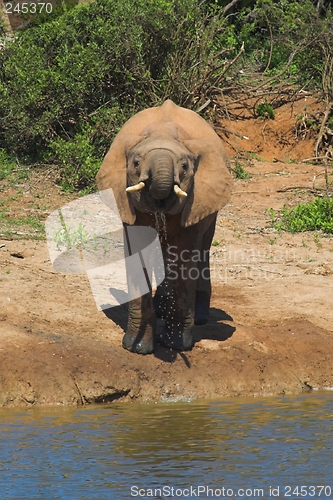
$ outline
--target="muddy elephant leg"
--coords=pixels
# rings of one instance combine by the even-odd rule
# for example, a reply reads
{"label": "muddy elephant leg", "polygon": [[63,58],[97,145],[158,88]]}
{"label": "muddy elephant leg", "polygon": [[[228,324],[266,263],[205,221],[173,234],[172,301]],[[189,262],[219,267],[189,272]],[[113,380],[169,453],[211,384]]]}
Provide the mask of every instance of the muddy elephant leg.
{"label": "muddy elephant leg", "polygon": [[123,338],[122,344],[125,349],[142,354],[148,354],[153,352],[154,348],[154,341],[156,330],[156,318],[153,306],[151,293],[148,293],[143,296],[133,300],[129,304],[128,324],[126,333]]}
{"label": "muddy elephant leg", "polygon": [[208,321],[210,304],[211,292],[210,254],[210,249],[215,230],[216,220],[216,215],[212,215],[208,229],[204,232],[201,243],[200,254],[200,260],[198,263],[199,274],[196,286],[195,311],[195,316],[194,323],[197,325],[203,325]]}

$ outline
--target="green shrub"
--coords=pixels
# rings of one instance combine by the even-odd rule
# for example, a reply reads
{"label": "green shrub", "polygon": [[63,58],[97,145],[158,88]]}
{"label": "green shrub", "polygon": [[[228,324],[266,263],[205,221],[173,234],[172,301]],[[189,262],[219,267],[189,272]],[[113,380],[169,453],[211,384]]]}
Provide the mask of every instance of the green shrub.
{"label": "green shrub", "polygon": [[243,167],[240,162],[236,162],[234,168],[232,169],[234,177],[240,179],[248,179],[252,177],[250,173],[246,170]]}
{"label": "green shrub", "polygon": [[240,40],[245,42],[246,50],[252,70],[255,66],[260,71],[265,70],[267,75],[274,75],[280,72],[285,66],[291,54],[295,51],[295,56],[285,76],[290,77],[292,81],[304,84],[311,82],[312,87],[321,86],[322,71],[324,67],[325,49],[323,51],[323,44],[329,51],[333,41],[332,7],[329,1],[325,7],[325,14],[320,16],[316,7],[317,2],[310,0],[305,0],[301,2],[294,0],[257,0],[248,7],[241,10],[236,22]]}
{"label": "green shrub", "polygon": [[271,207],[269,210],[273,226],[278,229],[288,231],[292,233],[308,231],[321,230],[326,233],[333,233],[333,198],[322,198],[316,197],[312,202],[304,204],[299,204],[294,208],[288,209],[284,205],[279,216]]}
{"label": "green shrub", "polygon": [[[1,53],[0,114],[6,117],[6,121],[1,125],[0,136],[6,146],[20,153],[23,152],[37,158],[49,143],[59,137],[69,140],[77,133],[81,132],[90,114],[106,104],[113,108],[128,107],[127,116],[136,108],[147,104],[147,97],[137,92],[136,80],[140,79],[140,86],[148,85],[151,90],[151,83],[146,76],[150,71],[142,55],[141,46],[148,43],[147,34],[143,32],[142,25],[138,20],[143,13],[129,1],[119,1],[98,0],[88,5],[82,4],[55,19],[25,31],[9,48]],[[151,23],[157,22],[149,13],[153,2],[148,2],[146,12]],[[152,54],[150,66],[157,63]],[[153,32],[159,29],[155,26],[151,26]]]}
{"label": "green shrub", "polygon": [[[3,17],[0,17],[0,38],[1,37],[5,37],[6,33],[6,28],[5,23]],[[1,42],[1,38],[0,39]]]}
{"label": "green shrub", "polygon": [[84,133],[75,135],[71,142],[59,137],[55,140],[50,142],[49,149],[53,152],[62,171],[62,187],[66,190],[72,190],[74,185],[79,189],[88,186],[95,187],[95,177],[101,164],[100,160],[95,155],[95,150],[89,138]]}
{"label": "green shrub", "polygon": [[255,109],[258,116],[265,119],[274,119],[275,117],[275,113],[274,109],[271,104],[269,104],[266,100],[265,102],[258,104]]}

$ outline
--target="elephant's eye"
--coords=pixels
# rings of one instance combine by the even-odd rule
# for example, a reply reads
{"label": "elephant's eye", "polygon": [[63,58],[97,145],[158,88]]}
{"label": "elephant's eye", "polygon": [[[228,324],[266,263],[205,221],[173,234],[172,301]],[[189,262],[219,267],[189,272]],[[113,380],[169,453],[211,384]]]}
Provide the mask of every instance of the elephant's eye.
{"label": "elephant's eye", "polygon": [[136,159],[133,161],[133,163],[135,168],[138,168],[140,164],[140,161]]}
{"label": "elephant's eye", "polygon": [[188,166],[188,162],[185,160],[184,159],[181,163],[181,166],[185,174],[186,170],[187,172]]}

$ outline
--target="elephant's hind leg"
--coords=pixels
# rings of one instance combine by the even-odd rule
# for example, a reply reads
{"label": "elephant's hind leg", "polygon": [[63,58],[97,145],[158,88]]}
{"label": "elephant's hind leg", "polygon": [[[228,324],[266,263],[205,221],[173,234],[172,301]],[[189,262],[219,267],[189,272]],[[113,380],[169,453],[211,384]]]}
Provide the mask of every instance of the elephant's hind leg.
{"label": "elephant's hind leg", "polygon": [[197,325],[203,325],[207,323],[209,317],[209,313],[211,293],[211,283],[210,260],[210,247],[214,235],[216,222],[216,215],[210,217],[211,221],[208,228],[205,232],[202,239],[200,253],[200,260],[198,263],[198,279],[196,285],[195,310],[195,316],[194,323]]}
{"label": "elephant's hind leg", "polygon": [[195,315],[194,324],[197,325],[203,325],[207,323],[209,317],[210,299],[210,293],[205,291],[198,290],[196,291],[195,308]]}

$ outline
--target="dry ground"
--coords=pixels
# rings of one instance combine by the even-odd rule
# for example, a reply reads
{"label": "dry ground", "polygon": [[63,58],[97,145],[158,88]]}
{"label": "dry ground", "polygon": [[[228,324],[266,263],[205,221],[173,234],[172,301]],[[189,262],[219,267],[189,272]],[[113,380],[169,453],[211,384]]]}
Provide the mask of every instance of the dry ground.
{"label": "dry ground", "polygon": [[[285,105],[278,109],[275,120],[264,121],[239,112],[237,121],[220,123],[230,130],[249,137],[249,141],[237,139],[230,134],[226,137],[228,150],[253,176],[248,180],[235,180],[232,199],[219,216],[212,254],[213,291],[211,317],[207,326],[195,328],[196,344],[191,352],[181,354],[159,347],[155,355],[141,356],[122,350],[121,341],[126,320],[126,310],[120,307],[111,309],[107,315],[97,310],[86,276],[60,274],[52,269],[45,242],[31,239],[32,230],[21,224],[13,229],[15,235],[9,236],[7,216],[13,220],[35,215],[42,221],[57,207],[66,203],[72,197],[63,195],[53,182],[51,172],[33,173],[19,185],[3,180],[0,185],[0,201],[7,209],[0,225],[0,405],[67,404],[139,399],[146,400],[296,393],[313,389],[332,389],[333,314],[332,301],[333,277],[333,238],[318,233],[280,234],[271,228],[268,208],[280,209],[283,204],[294,206],[299,202],[313,199],[312,187],[314,175],[322,174],[322,168],[300,161],[313,155],[314,138],[309,133],[305,137],[295,134],[294,123],[304,107],[315,112],[322,104],[314,98],[306,97],[292,105]],[[320,175],[316,180],[316,187],[324,183]]]}

